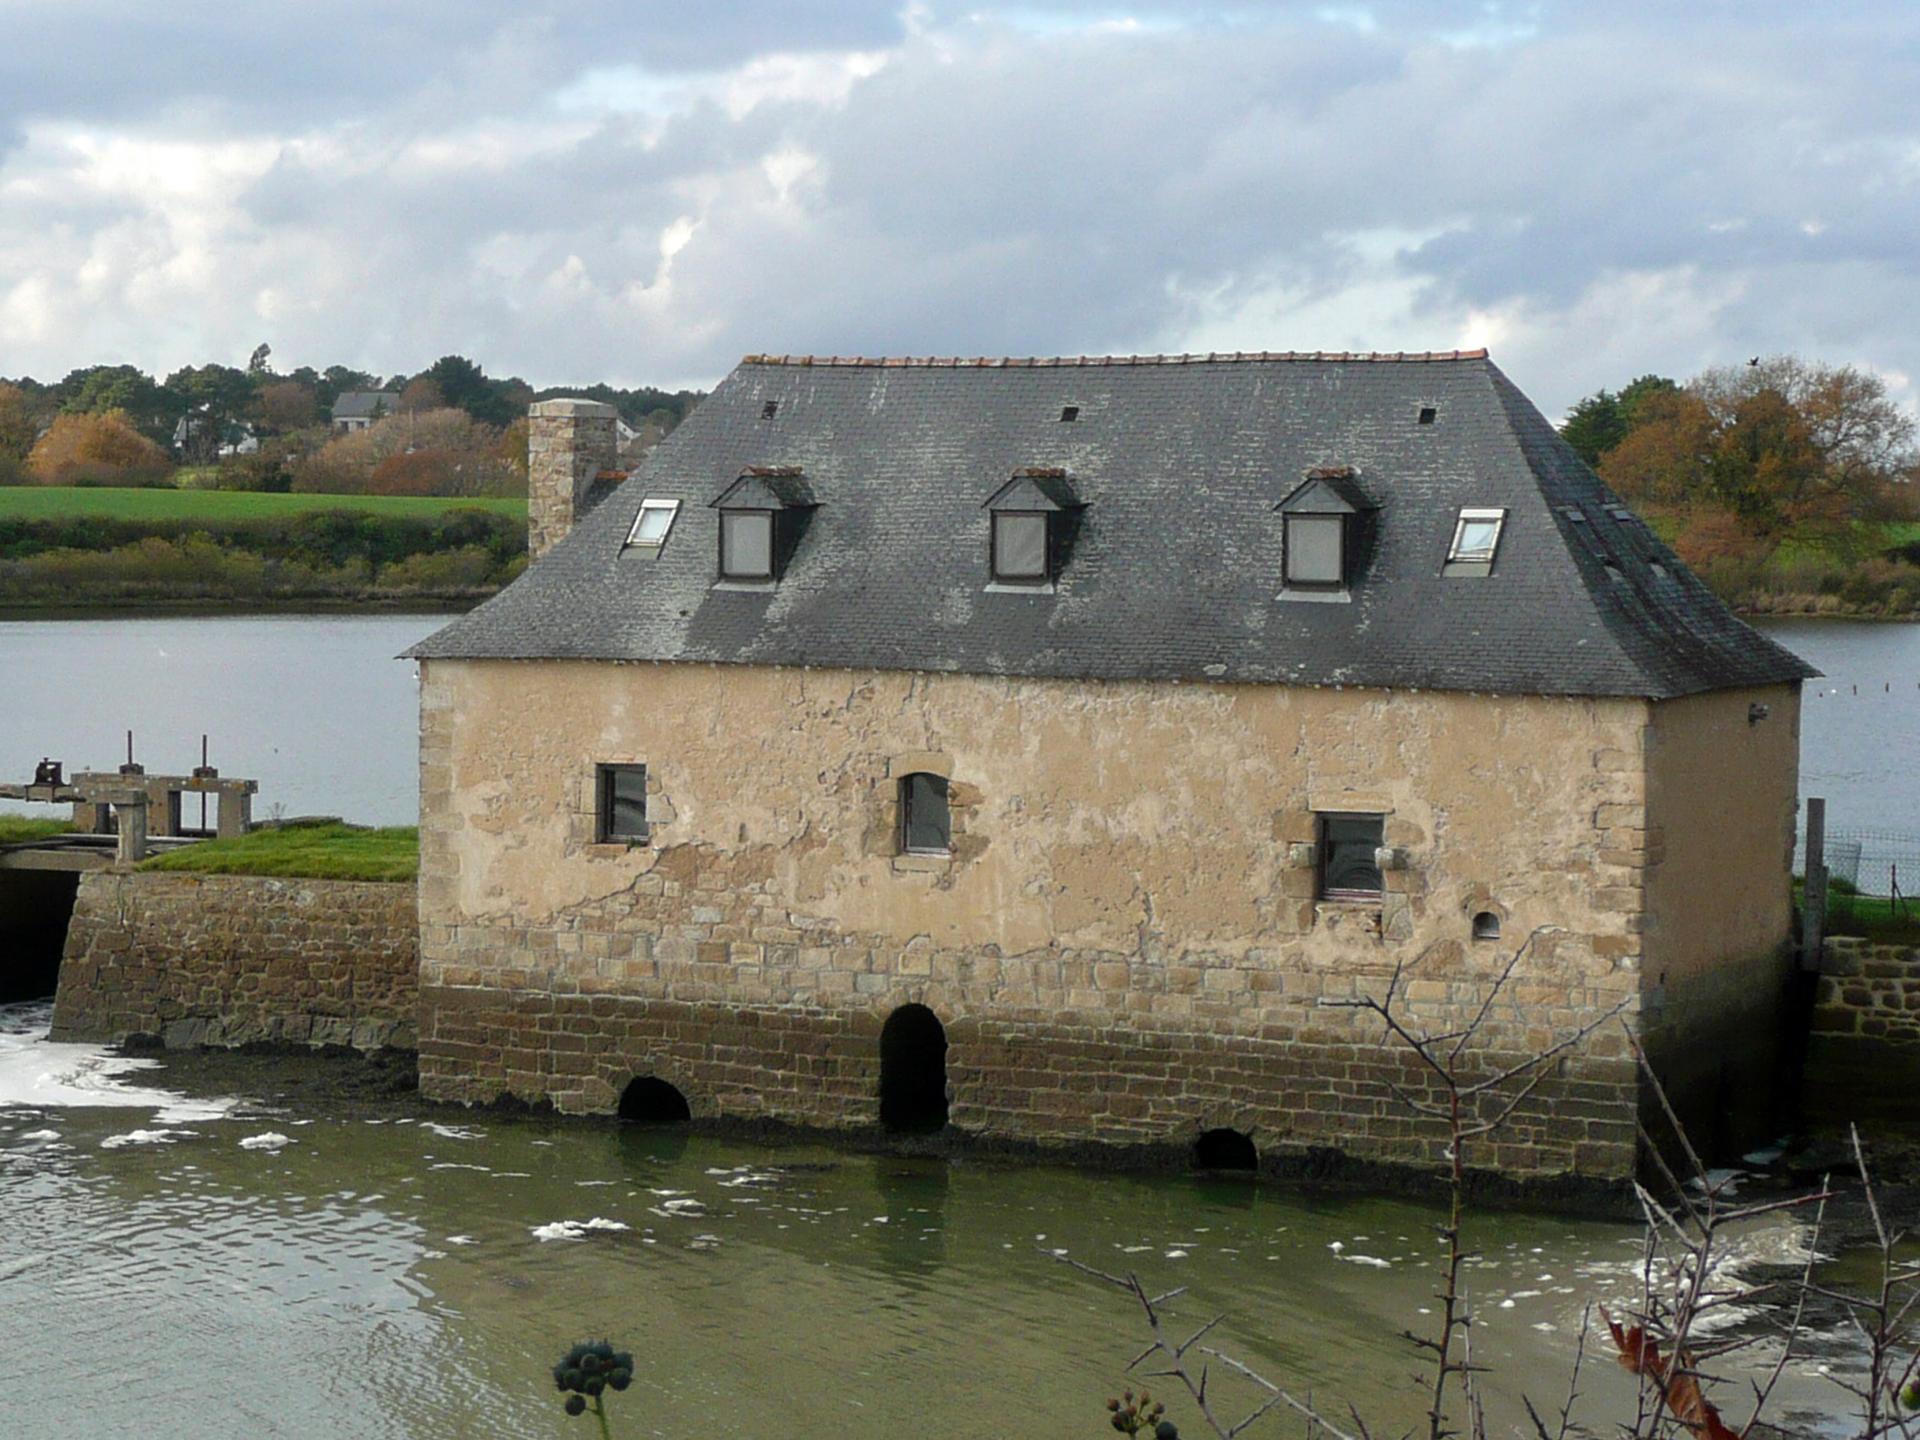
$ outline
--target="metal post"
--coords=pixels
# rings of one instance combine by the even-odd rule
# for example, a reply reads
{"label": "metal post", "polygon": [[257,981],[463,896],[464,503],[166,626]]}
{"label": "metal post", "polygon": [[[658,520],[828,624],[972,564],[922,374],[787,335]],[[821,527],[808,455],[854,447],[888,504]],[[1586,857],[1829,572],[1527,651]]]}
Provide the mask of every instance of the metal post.
{"label": "metal post", "polygon": [[1807,821],[1802,931],[1803,935],[1802,963],[1803,969],[1816,970],[1821,966],[1828,902],[1828,873],[1824,855],[1825,827],[1825,798],[1809,797],[1807,804]]}

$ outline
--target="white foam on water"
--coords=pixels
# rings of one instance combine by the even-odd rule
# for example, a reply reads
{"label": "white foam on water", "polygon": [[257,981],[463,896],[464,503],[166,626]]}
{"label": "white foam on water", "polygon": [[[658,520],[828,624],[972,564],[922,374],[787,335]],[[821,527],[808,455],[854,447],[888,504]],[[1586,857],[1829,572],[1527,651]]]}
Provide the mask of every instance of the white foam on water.
{"label": "white foam on water", "polygon": [[630,1230],[630,1226],[622,1222],[595,1217],[585,1221],[560,1221],[531,1228],[531,1232],[536,1239],[545,1242],[557,1240],[583,1240],[592,1232],[621,1232]]}
{"label": "white foam on water", "polygon": [[1360,1254],[1350,1255],[1341,1254],[1335,1257],[1343,1262],[1372,1268],[1385,1269],[1391,1268],[1391,1263],[1387,1260],[1382,1258]]}
{"label": "white foam on water", "polygon": [[241,1149],[259,1151],[277,1151],[295,1142],[290,1137],[282,1133],[271,1131],[241,1139],[238,1143]]}
{"label": "white foam on water", "polygon": [[236,1098],[191,1099],[169,1091],[130,1084],[126,1077],[158,1067],[155,1060],[114,1055],[104,1046],[48,1041],[53,1007],[43,1002],[27,1005],[0,1007],[0,1107],[151,1109],[160,1124],[185,1124],[223,1118],[239,1103]]}
{"label": "white foam on water", "polygon": [[471,1140],[485,1138],[486,1132],[476,1127],[448,1125],[435,1122],[421,1122],[420,1128],[444,1138],[459,1140]]}
{"label": "white foam on water", "polygon": [[176,1139],[195,1136],[198,1132],[182,1129],[159,1128],[155,1129],[139,1129],[107,1137],[100,1142],[100,1149],[115,1149],[138,1145],[172,1144]]}
{"label": "white foam on water", "polygon": [[59,1140],[62,1132],[50,1129],[42,1129],[22,1133],[19,1138],[23,1140],[44,1142]]}

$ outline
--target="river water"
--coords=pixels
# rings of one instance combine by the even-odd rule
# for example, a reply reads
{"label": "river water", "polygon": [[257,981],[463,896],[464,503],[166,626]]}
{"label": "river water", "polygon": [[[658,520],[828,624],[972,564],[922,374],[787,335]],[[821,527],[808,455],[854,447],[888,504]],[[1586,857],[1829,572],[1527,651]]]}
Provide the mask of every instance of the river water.
{"label": "river water", "polygon": [[[1191,1286],[1176,1318],[1192,1326],[1224,1310],[1223,1344],[1279,1380],[1361,1408],[1385,1434],[1415,1425],[1421,1407],[1400,1329],[1430,1325],[1434,1212],[1414,1204],[1182,1178],[1119,1178],[1051,1167],[967,1164],[434,1111],[280,1113],[247,1097],[194,1103],[141,1086],[165,1082],[91,1048],[47,1044],[45,1006],[0,1008],[0,1436],[538,1436],[588,1433],[562,1415],[545,1372],[571,1341],[605,1333],[640,1357],[640,1378],[614,1401],[615,1434],[693,1437],[1095,1435],[1143,1331],[1124,1299],[1047,1258],[1054,1250],[1107,1269],[1137,1268],[1151,1287]],[[112,766],[130,726],[150,769],[189,768],[208,729],[217,765],[262,781],[261,808],[404,823],[414,818],[414,670],[390,657],[441,622],[427,615],[0,622],[0,754],[13,772],[52,752],[72,766]],[[1587,1303],[1629,1301],[1640,1234],[1631,1227],[1504,1213],[1478,1222],[1476,1361],[1489,1364],[1500,1434],[1519,1421],[1519,1391],[1557,1405]],[[1920,630],[1824,624],[1774,628],[1831,677],[1809,688],[1804,742],[1808,789],[1879,824],[1910,824],[1920,743]],[[1812,1358],[1789,1368],[1788,1389],[1803,1434],[1822,1433],[1834,1407]],[[1601,1427],[1631,1411],[1630,1381],[1599,1362],[1584,1377],[1588,1422]],[[1781,1219],[1742,1240],[1749,1259],[1792,1260],[1804,1238]],[[548,1227],[597,1219],[616,1225],[568,1235]]]}

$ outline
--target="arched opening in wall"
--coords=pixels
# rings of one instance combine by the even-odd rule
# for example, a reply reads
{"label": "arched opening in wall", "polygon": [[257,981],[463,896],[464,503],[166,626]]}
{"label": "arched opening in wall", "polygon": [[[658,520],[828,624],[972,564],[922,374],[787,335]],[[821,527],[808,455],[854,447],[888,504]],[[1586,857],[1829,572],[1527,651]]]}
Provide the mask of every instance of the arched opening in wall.
{"label": "arched opening in wall", "polygon": [[1499,939],[1501,934],[1501,921],[1497,913],[1489,911],[1482,911],[1475,914],[1472,919],[1472,938],[1476,940],[1489,941]]}
{"label": "arched opening in wall", "polygon": [[54,996],[80,876],[77,872],[22,870],[0,871],[0,979],[0,1003],[42,999]]}
{"label": "arched opening in wall", "polygon": [[886,1021],[881,1034],[880,1119],[885,1130],[904,1133],[933,1133],[945,1127],[948,1117],[946,1058],[948,1044],[943,1026],[931,1010],[920,1004],[909,1004],[896,1009]]}
{"label": "arched opening in wall", "polygon": [[1247,1134],[1228,1128],[1215,1128],[1201,1133],[1193,1148],[1193,1164],[1196,1169],[1207,1171],[1228,1171],[1257,1172],[1258,1158],[1255,1145]]}
{"label": "arched opening in wall", "polygon": [[655,1077],[641,1077],[629,1083],[620,1097],[618,1116],[623,1123],[646,1125],[670,1125],[687,1123],[691,1118],[690,1106],[684,1094],[670,1083]]}

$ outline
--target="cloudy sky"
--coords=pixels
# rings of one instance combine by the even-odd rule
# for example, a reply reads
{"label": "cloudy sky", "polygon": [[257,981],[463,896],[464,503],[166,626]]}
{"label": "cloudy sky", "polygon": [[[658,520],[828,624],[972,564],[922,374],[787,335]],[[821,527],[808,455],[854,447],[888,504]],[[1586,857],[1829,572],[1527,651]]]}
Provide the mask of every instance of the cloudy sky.
{"label": "cloudy sky", "polygon": [[82,363],[240,363],[264,339],[279,363],[413,370],[452,350],[532,380],[710,385],[744,352],[1036,354],[1244,349],[1421,349],[1484,346],[1551,414],[1598,385],[1784,350],[1874,366],[1911,402],[1920,350],[1920,5],[1756,0],[1202,4],[905,0],[288,0],[273,6],[176,0],[0,0],[0,373],[56,377]]}

